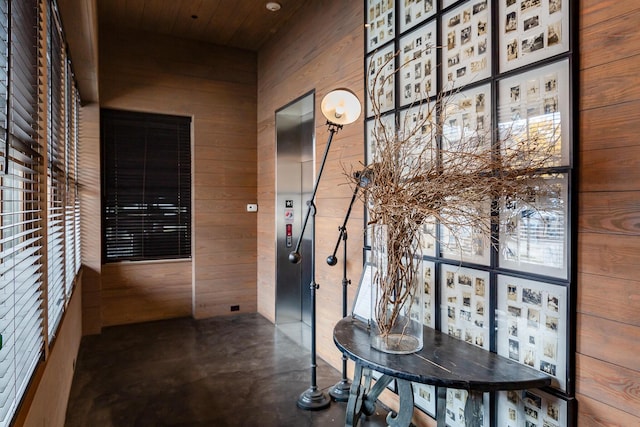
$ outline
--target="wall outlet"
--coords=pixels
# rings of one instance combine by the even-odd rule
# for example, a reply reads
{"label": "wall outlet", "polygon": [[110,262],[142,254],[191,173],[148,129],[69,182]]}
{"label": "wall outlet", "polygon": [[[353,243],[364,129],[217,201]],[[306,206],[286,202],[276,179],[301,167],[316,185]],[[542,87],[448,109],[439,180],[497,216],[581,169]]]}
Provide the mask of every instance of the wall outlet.
{"label": "wall outlet", "polygon": [[257,212],[258,210],[258,205],[256,204],[247,204],[246,208],[247,212]]}
{"label": "wall outlet", "polygon": [[230,307],[230,311],[235,312],[233,311],[238,311],[240,310],[240,306],[238,305],[233,305],[231,306]]}

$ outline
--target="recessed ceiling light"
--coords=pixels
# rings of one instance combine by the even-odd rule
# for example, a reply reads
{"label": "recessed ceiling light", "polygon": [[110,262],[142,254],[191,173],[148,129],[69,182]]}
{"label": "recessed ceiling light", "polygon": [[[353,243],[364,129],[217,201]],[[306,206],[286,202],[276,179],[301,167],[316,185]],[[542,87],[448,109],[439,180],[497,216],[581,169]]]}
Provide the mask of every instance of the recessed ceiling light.
{"label": "recessed ceiling light", "polygon": [[266,7],[269,11],[274,12],[278,11],[281,9],[281,5],[279,3],[275,2],[268,2],[266,5]]}

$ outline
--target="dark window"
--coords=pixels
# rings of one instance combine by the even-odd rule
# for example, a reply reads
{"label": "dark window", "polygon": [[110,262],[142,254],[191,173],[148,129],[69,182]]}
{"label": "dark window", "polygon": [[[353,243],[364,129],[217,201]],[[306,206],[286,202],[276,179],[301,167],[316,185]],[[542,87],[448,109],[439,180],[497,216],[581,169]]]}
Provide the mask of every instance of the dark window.
{"label": "dark window", "polygon": [[191,253],[191,197],[190,118],[102,109],[101,114],[101,125],[103,201],[103,253],[106,262],[129,260],[147,260],[177,258],[189,258]]}

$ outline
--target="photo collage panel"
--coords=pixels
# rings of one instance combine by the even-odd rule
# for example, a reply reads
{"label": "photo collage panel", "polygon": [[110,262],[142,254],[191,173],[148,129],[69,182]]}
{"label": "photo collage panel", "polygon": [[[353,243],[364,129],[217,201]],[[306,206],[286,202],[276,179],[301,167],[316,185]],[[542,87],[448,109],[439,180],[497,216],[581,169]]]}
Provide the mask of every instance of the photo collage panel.
{"label": "photo collage panel", "polygon": [[378,119],[371,119],[366,121],[366,165],[370,165],[376,161],[377,155],[377,141],[392,141],[395,137],[396,130],[395,115],[391,113],[381,117]]}
{"label": "photo collage panel", "polygon": [[[491,246],[491,239],[477,223],[467,220],[465,216],[460,213],[453,213],[443,212],[443,216],[447,219],[448,225],[440,224],[440,256],[444,258],[488,266],[490,264]],[[490,203],[488,200],[486,203],[475,208],[480,212],[470,214],[471,218],[486,217],[486,223],[485,227],[488,228],[490,219]],[[473,209],[468,206],[463,209]]]}
{"label": "photo collage panel", "polygon": [[489,304],[490,300],[489,273],[484,271],[461,267],[454,265],[443,264],[441,270],[442,276],[441,280],[444,285],[441,294],[441,330],[449,335],[479,347],[489,350],[490,345],[489,336],[490,309]]}
{"label": "photo collage panel", "polygon": [[367,5],[366,17],[367,37],[367,52],[370,52],[390,41],[395,37],[395,19],[394,6],[395,0],[368,0]]}
{"label": "photo collage panel", "polygon": [[533,154],[522,159],[522,167],[533,161],[537,164],[543,164],[549,167],[570,165],[569,150],[571,142],[570,134],[569,75],[569,65],[567,59],[549,65],[501,80],[498,87],[498,119],[499,141],[503,150],[508,150],[512,147],[524,147],[525,151]]}
{"label": "photo collage panel", "polygon": [[423,99],[435,96],[437,88],[436,84],[437,68],[436,27],[437,22],[433,21],[404,36],[400,40],[400,51],[399,56],[400,60],[398,73],[400,92],[400,106],[419,104]]}
{"label": "photo collage panel", "polygon": [[540,186],[540,191],[531,195],[531,200],[504,200],[500,214],[502,227],[500,233],[500,248],[499,261],[500,267],[515,270],[528,272],[566,279],[568,274],[567,258],[568,222],[567,210],[568,176],[560,174],[544,177]]}
{"label": "photo collage panel", "polygon": [[498,393],[497,425],[507,427],[559,427],[567,425],[568,410],[568,406],[567,402],[563,400],[537,389],[531,390],[503,391]]}
{"label": "photo collage panel", "polygon": [[504,41],[500,48],[500,71],[507,71],[545,59],[568,50],[569,44],[568,0],[499,0],[500,40]]}
{"label": "photo collage panel", "polygon": [[[469,397],[469,393],[465,390],[455,389],[447,389],[446,394],[446,414],[445,418],[446,426],[451,427],[465,427],[468,425],[465,417],[465,408],[466,402]],[[474,426],[483,427],[487,427],[489,423],[489,394],[487,393],[483,394],[483,401],[481,417],[479,424],[473,424]]]}
{"label": "photo collage panel", "polygon": [[400,26],[399,24],[400,34],[423,22],[427,19],[435,14],[438,0],[399,0],[399,6]]}
{"label": "photo collage panel", "polygon": [[[442,130],[442,161],[445,169],[449,163],[452,167],[461,166],[455,163],[460,160],[457,154],[461,152],[491,155],[492,126],[491,119],[491,89],[489,84],[474,88],[457,92],[447,99],[446,103],[443,107]],[[465,161],[468,162],[472,156],[465,156]],[[464,165],[469,168],[474,165]]]}
{"label": "photo collage panel", "polygon": [[387,112],[395,108],[395,94],[394,90],[396,74],[395,71],[395,54],[393,45],[389,45],[380,49],[370,55],[367,59],[368,68],[367,73],[367,92],[368,96],[367,109],[367,117],[369,117]]}
{"label": "photo collage panel", "polygon": [[435,104],[427,102],[423,102],[418,105],[404,110],[399,113],[398,123],[399,127],[398,132],[399,138],[408,141],[403,146],[404,150],[400,153],[400,157],[404,160],[401,176],[404,176],[412,170],[416,170],[420,168],[424,170],[431,168],[436,171],[438,164],[438,160],[436,130],[434,124],[435,108]]}
{"label": "photo collage panel", "polygon": [[423,260],[423,277],[424,301],[423,324],[435,330],[435,263],[430,261]]}
{"label": "photo collage panel", "polygon": [[443,17],[441,29],[441,38],[443,46],[441,67],[444,90],[459,88],[471,83],[479,81],[491,76],[491,16],[489,0],[477,0],[472,2],[467,2],[447,13]]}
{"label": "photo collage panel", "polygon": [[498,275],[496,319],[498,333],[497,344],[498,354],[552,376],[552,386],[561,390],[566,391],[567,367],[567,322],[566,318],[567,308],[567,289],[562,286],[501,275]]}

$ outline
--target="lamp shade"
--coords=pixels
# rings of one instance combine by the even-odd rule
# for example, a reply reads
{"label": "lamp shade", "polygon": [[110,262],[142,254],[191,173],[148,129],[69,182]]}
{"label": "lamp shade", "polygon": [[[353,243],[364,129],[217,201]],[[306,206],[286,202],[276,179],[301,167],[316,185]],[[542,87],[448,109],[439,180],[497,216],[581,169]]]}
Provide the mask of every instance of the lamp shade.
{"label": "lamp shade", "polygon": [[321,110],[323,114],[329,122],[339,125],[350,124],[357,120],[361,112],[361,105],[358,99],[354,93],[348,89],[335,89],[327,94],[323,99],[321,103]]}

